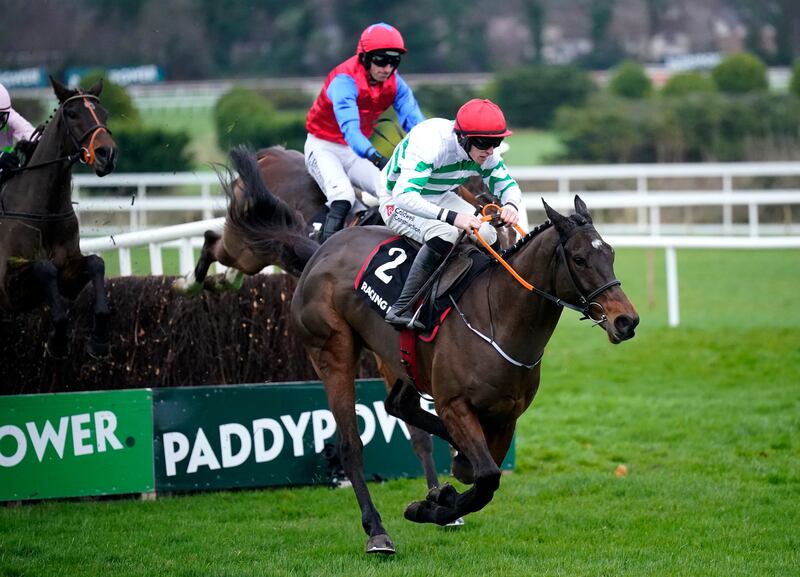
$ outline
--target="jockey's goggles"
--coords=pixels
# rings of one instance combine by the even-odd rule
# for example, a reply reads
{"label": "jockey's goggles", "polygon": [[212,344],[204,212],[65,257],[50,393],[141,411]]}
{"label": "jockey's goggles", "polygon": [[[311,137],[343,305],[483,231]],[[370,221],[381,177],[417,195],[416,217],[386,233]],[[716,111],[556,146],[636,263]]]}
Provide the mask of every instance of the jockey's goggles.
{"label": "jockey's goggles", "polygon": [[373,54],[370,58],[370,62],[375,65],[379,67],[384,67],[388,65],[392,66],[393,68],[397,68],[400,63],[401,59],[400,55],[394,56],[382,54]]}
{"label": "jockey's goggles", "polygon": [[0,113],[0,128],[4,127],[8,121],[10,115],[10,111],[3,111],[1,112]]}
{"label": "jockey's goggles", "polygon": [[481,150],[487,150],[487,149],[499,146],[504,139],[501,137],[494,137],[474,136],[470,136],[469,140],[472,145]]}

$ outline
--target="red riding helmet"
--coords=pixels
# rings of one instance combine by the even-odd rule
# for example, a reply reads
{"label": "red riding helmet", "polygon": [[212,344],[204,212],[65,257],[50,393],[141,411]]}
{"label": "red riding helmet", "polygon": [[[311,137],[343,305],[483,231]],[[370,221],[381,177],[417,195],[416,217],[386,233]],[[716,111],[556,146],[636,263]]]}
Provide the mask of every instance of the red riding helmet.
{"label": "red riding helmet", "polygon": [[388,24],[382,22],[368,26],[362,33],[357,48],[357,54],[363,54],[378,51],[390,50],[399,52],[401,54],[406,52],[403,37],[397,29]]}
{"label": "red riding helmet", "polygon": [[473,99],[462,105],[457,114],[454,127],[456,132],[463,136],[481,136],[502,138],[511,135],[512,131],[507,129],[506,121],[502,110],[495,104],[487,99]]}

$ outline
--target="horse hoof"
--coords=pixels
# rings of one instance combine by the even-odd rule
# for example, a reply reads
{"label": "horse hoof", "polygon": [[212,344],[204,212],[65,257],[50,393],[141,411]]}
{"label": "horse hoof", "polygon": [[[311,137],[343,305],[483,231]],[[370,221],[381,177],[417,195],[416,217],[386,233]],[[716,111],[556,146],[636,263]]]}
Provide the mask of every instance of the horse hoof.
{"label": "horse hoof", "polygon": [[194,282],[190,282],[184,277],[180,277],[174,280],[171,286],[173,292],[179,295],[188,296],[194,296],[201,292],[203,287],[200,283]]}
{"label": "horse hoof", "polygon": [[465,522],[463,517],[460,517],[455,520],[447,524],[443,527],[448,528],[457,528],[462,526],[466,523]]}
{"label": "horse hoof", "polygon": [[371,554],[376,553],[386,555],[393,555],[395,552],[395,546],[387,534],[381,534],[370,537],[366,545],[366,553]]}
{"label": "horse hoof", "polygon": [[409,504],[404,511],[404,518],[415,523],[428,523],[432,522],[431,513],[432,508],[437,506],[427,500],[425,501],[415,501]]}
{"label": "horse hoof", "polygon": [[454,508],[456,499],[459,496],[457,491],[450,483],[445,483],[444,486],[432,488],[427,495],[426,500],[448,508]]}

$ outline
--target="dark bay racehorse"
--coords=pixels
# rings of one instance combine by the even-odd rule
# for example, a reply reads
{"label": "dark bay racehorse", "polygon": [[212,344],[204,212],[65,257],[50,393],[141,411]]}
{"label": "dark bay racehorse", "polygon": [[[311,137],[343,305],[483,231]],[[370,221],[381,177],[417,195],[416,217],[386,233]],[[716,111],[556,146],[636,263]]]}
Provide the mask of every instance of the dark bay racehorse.
{"label": "dark bay racehorse", "polygon": [[[173,285],[176,292],[189,295],[197,294],[203,287],[210,265],[216,262],[231,268],[222,279],[211,279],[208,284],[218,290],[237,289],[241,286],[242,274],[256,274],[268,265],[279,264],[280,256],[253,246],[258,243],[258,230],[253,230],[247,222],[254,217],[251,202],[242,196],[241,181],[237,180],[230,186],[222,184],[229,198],[228,213],[222,234],[210,230],[205,233],[205,241],[195,269],[185,277],[177,279]],[[258,173],[271,194],[296,211],[306,226],[306,232],[311,232],[311,223],[324,218],[326,198],[316,182],[307,171],[303,154],[280,146],[274,146],[257,152]],[[480,198],[482,182],[477,177],[459,190],[462,197],[475,206],[481,206],[488,201]],[[513,230],[505,229],[499,236],[505,249],[513,243]],[[351,226],[361,224],[362,214],[355,214],[350,222]],[[366,193],[360,193],[365,203],[377,202]],[[378,214],[376,224],[383,224]]]}
{"label": "dark bay racehorse", "polygon": [[[355,372],[361,350],[370,350],[378,358],[382,374],[391,387],[385,404],[388,412],[412,425],[446,440],[459,451],[452,470],[455,477],[473,487],[460,494],[450,485],[430,490],[426,499],[409,504],[404,516],[412,522],[446,524],[488,505],[500,483],[500,465],[509,448],[518,418],[530,405],[539,387],[541,358],[565,306],[579,310],[604,329],[611,344],[632,338],[640,318],[613,274],[614,250],[601,238],[583,201],[575,196],[575,214],[566,217],[544,204],[549,221],[529,234],[506,253],[507,260],[523,280],[533,285],[531,291],[498,266],[491,266],[476,278],[458,302],[458,308],[445,319],[435,340],[416,345],[421,390],[434,398],[437,417],[421,409],[418,395],[400,361],[399,333],[382,319],[352,287],[365,259],[377,244],[394,234],[384,227],[354,227],[334,235],[303,263],[304,234],[286,227],[286,213],[273,198],[277,217],[271,230],[266,215],[262,223],[262,247],[296,258],[293,268],[304,268],[292,300],[292,323],[306,347],[312,363],[325,386],[328,401],[337,424],[343,466],[358,499],[363,527],[368,536],[366,552],[393,553],[395,548],[372,501],[363,475],[362,448],[355,410]],[[246,169],[242,175],[249,198],[270,196],[261,179],[248,179]]]}
{"label": "dark bay racehorse", "polygon": [[59,104],[53,118],[46,126],[27,165],[5,184],[0,192],[0,310],[9,313],[31,309],[44,302],[48,303],[53,326],[46,348],[53,357],[62,358],[67,352],[67,315],[62,296],[73,300],[88,282],[92,282],[94,293],[94,327],[87,349],[94,357],[108,354],[109,341],[108,326],[109,311],[104,286],[104,262],[98,255],[82,256],[79,246],[79,225],[71,201],[71,172],[75,162],[80,161],[90,165],[99,177],[114,171],[116,146],[105,125],[107,113],[99,103],[98,97],[102,90],[102,80],[87,91],[69,89],[51,77],[51,82]]}

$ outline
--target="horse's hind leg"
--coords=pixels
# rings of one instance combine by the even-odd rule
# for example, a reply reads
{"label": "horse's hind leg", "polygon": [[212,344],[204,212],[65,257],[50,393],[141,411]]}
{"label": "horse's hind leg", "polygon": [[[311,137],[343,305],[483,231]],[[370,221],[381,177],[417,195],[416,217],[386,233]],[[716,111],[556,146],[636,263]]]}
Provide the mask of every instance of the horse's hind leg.
{"label": "horse's hind leg", "polygon": [[67,331],[68,319],[63,299],[58,288],[58,268],[50,261],[39,260],[33,263],[31,270],[32,276],[42,290],[50,310],[50,315],[52,326],[46,345],[47,352],[52,358],[60,360],[66,357],[67,351]]}
{"label": "horse's hind leg", "polygon": [[[204,243],[201,249],[199,258],[194,269],[184,277],[180,277],[173,282],[172,287],[175,292],[188,296],[192,296],[198,294],[202,289],[210,267],[215,262],[219,262],[220,260],[218,253],[224,253],[222,246],[220,234],[212,230],[207,230],[204,235]],[[230,261],[232,265],[232,259]]]}
{"label": "horse's hind leg", "polygon": [[342,322],[331,328],[331,334],[321,348],[309,348],[309,355],[317,371],[324,383],[329,405],[337,425],[339,437],[339,449],[344,470],[351,483],[361,510],[362,526],[369,537],[366,547],[366,553],[394,554],[396,548],[383,527],[381,518],[371,498],[365,479],[363,468],[363,444],[359,436],[355,406],[355,379],[358,356],[352,333],[348,326]]}

